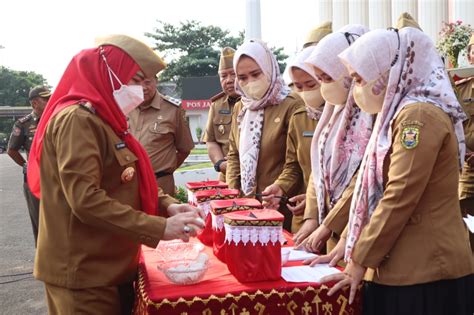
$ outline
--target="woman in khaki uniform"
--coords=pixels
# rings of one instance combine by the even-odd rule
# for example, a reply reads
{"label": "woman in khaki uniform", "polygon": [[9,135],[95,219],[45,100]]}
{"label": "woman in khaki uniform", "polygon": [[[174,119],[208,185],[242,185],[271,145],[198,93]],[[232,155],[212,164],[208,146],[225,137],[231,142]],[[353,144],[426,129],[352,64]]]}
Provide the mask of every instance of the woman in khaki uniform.
{"label": "woman in khaki uniform", "polygon": [[[338,241],[347,223],[350,204],[355,175],[358,169],[371,133],[373,122],[373,116],[360,111],[350,93],[353,85],[352,79],[344,66],[337,57],[337,53],[342,51],[369,29],[360,25],[348,25],[340,30],[325,37],[306,60],[314,69],[321,82],[322,97],[326,100],[326,105],[321,119],[316,129],[312,147],[312,185],[308,185],[307,200],[307,207],[305,211],[305,222],[302,228],[302,233],[295,235],[296,244],[304,246],[307,250],[315,252],[321,250],[327,241],[327,251],[332,250]],[[306,225],[314,228],[308,230]]]}
{"label": "woman in khaki uniform", "polygon": [[[179,238],[186,240],[195,233],[189,224],[203,227],[194,208],[184,205],[178,205],[173,198],[162,196],[158,199],[158,191],[150,161],[143,147],[127,131],[126,114],[143,101],[143,91],[140,84],[145,76],[154,76],[163,66],[161,59],[146,45],[128,36],[115,35],[99,39],[97,48],[83,50],[73,58],[62,77],[43,114],[32,146],[28,171],[28,182],[33,193],[39,197],[41,192],[40,225],[34,271],[35,277],[45,283],[49,314],[130,314],[134,295],[132,283],[136,276],[141,243],[154,248],[161,239]],[[156,216],[158,204],[161,215],[173,216],[167,219]]]}
{"label": "woman in khaki uniform", "polygon": [[[465,130],[466,147],[467,151],[466,156],[466,160],[460,180],[460,188],[459,186],[461,208],[464,214],[469,214],[474,216],[474,77],[469,77],[456,82],[456,88],[463,103],[464,108],[468,118],[465,122],[464,126]],[[473,34],[468,45],[468,60],[470,64],[474,66],[474,34]],[[474,253],[474,234],[470,232],[470,238],[471,248]]]}
{"label": "woman in khaki uniform", "polygon": [[[249,195],[262,192],[264,188],[273,183],[282,171],[285,162],[286,142],[286,137],[291,116],[298,108],[303,106],[302,101],[298,96],[293,96],[284,84],[280,74],[278,64],[273,54],[264,43],[257,40],[250,40],[238,48],[234,57],[234,68],[237,76],[236,85],[237,92],[242,95],[241,101],[236,104],[234,109],[232,126],[229,141],[229,149],[226,178],[230,188],[241,189],[244,195]],[[284,226],[289,231],[291,226],[291,213],[285,207],[281,207],[280,212],[286,210],[287,219]],[[290,187],[282,187],[285,192]]]}
{"label": "woman in khaki uniform", "polygon": [[328,294],[350,284],[350,304],[367,268],[375,269],[373,280],[364,285],[364,314],[472,314],[474,310],[474,263],[469,244],[467,230],[462,220],[459,206],[457,188],[459,169],[463,164],[465,148],[462,122],[466,117],[454,94],[442,62],[430,38],[418,29],[408,27],[397,31],[376,30],[361,37],[356,43],[339,55],[356,81],[354,96],[358,105],[366,112],[379,113],[356,184],[351,210],[346,248],[347,267],[343,273],[327,277],[322,281],[339,280]]}
{"label": "woman in khaki uniform", "polygon": [[[290,120],[287,139],[286,160],[284,168],[282,172],[274,183],[266,188],[262,193],[268,195],[282,195],[284,194],[280,186],[292,187],[288,191],[293,196],[289,201],[297,204],[293,206],[287,205],[293,214],[292,225],[292,232],[296,234],[303,222],[303,214],[305,206],[305,193],[311,172],[310,152],[311,142],[314,131],[323,111],[324,100],[321,95],[320,89],[320,85],[312,68],[305,64],[304,61],[311,53],[315,47],[311,46],[304,49],[297,55],[295,59],[289,66],[289,73],[296,91],[304,101],[306,106],[295,111]],[[263,198],[269,200],[273,207],[278,206],[280,200],[276,198],[272,199],[268,197]]]}

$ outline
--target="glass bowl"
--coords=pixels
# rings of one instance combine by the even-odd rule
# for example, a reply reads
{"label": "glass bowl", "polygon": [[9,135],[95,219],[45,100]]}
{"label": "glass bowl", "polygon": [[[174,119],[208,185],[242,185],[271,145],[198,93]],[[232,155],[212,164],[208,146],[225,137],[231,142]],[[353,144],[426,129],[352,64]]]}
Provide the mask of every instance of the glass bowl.
{"label": "glass bowl", "polygon": [[158,264],[158,269],[163,272],[167,279],[171,282],[178,285],[188,285],[200,282],[203,278],[209,267],[209,257],[206,253],[201,253],[194,259],[172,260],[163,262]]}
{"label": "glass bowl", "polygon": [[196,242],[188,242],[186,243],[180,240],[175,240],[171,241],[161,241],[156,248],[155,252],[160,262],[176,261],[187,260],[191,260],[196,259],[201,252],[204,248],[203,244]]}
{"label": "glass bowl", "polygon": [[286,247],[282,248],[281,249],[281,265],[283,266],[288,262],[291,250],[290,248],[284,248]]}

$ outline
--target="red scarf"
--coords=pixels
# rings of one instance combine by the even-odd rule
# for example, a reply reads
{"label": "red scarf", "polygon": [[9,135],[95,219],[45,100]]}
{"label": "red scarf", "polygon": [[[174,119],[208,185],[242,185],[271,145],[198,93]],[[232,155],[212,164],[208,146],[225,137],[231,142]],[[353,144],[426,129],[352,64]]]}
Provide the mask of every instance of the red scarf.
{"label": "red scarf", "polygon": [[[85,49],[77,54],[69,64],[47,105],[37,128],[30,152],[28,164],[28,185],[34,195],[40,198],[40,162],[44,137],[49,121],[59,112],[65,108],[83,101],[90,102],[95,109],[97,115],[114,130],[117,135],[124,141],[127,146],[138,158],[137,168],[141,200],[143,211],[149,214],[156,214],[158,194],[156,181],[149,157],[141,144],[131,135],[127,131],[127,120],[113,98],[113,91],[110,81],[107,68],[99,53],[99,48]],[[127,83],[140,69],[133,59],[122,50],[114,46],[103,46],[104,53],[109,65],[119,78],[121,82]]]}

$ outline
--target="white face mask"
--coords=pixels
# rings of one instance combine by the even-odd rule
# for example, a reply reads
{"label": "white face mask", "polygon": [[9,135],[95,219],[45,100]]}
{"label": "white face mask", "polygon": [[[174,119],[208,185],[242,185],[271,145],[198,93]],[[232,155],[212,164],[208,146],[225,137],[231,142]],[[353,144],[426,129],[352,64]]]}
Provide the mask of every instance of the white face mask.
{"label": "white face mask", "polygon": [[270,86],[270,82],[266,76],[262,75],[261,77],[257,79],[252,81],[248,81],[246,85],[241,85],[241,87],[246,96],[254,100],[258,100],[262,99],[265,94]]}
{"label": "white face mask", "polygon": [[343,75],[341,78],[330,83],[326,83],[322,82],[321,85],[321,93],[323,98],[329,103],[335,105],[345,105],[349,92],[349,88],[346,88],[344,83],[345,79]]}
{"label": "white face mask", "polygon": [[313,90],[298,92],[301,97],[304,101],[306,105],[310,107],[315,109],[319,109],[324,103],[324,98],[322,97],[320,88],[313,89]]}
{"label": "white face mask", "polygon": [[370,114],[375,114],[381,112],[386,92],[387,82],[386,84],[388,75],[384,75],[378,79],[368,82],[363,86],[354,86],[353,93],[354,99],[356,103],[361,109],[361,110]]}
{"label": "white face mask", "polygon": [[140,85],[121,85],[120,89],[114,90],[113,95],[115,100],[126,117],[133,109],[134,109],[140,105],[144,100],[144,96],[143,87]]}
{"label": "white face mask", "polygon": [[[140,105],[144,100],[144,96],[143,87],[140,85],[125,85],[121,82],[117,76],[112,70],[108,64],[106,60],[105,55],[101,55],[107,67],[111,84],[113,91],[113,96],[117,104],[121,110],[124,114],[126,116],[134,109]],[[116,91],[114,86],[113,77],[117,80],[121,87]]]}

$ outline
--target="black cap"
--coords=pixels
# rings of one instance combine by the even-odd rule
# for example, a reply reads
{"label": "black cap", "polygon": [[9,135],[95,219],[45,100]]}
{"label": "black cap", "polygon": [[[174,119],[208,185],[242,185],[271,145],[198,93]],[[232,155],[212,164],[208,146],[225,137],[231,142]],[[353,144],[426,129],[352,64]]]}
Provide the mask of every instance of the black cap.
{"label": "black cap", "polygon": [[37,97],[48,98],[51,96],[51,92],[50,91],[47,87],[43,86],[36,86],[31,89],[29,93],[29,99],[30,101]]}

